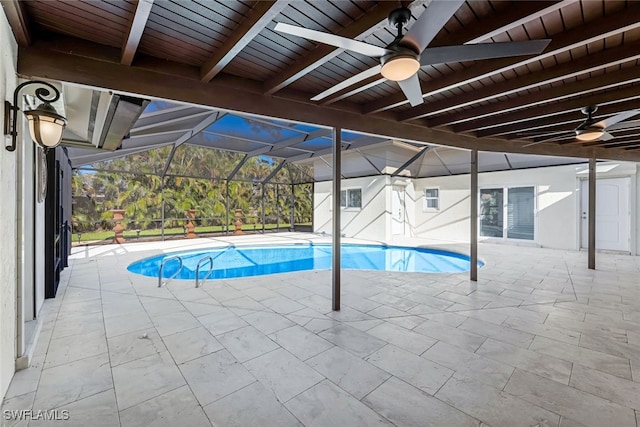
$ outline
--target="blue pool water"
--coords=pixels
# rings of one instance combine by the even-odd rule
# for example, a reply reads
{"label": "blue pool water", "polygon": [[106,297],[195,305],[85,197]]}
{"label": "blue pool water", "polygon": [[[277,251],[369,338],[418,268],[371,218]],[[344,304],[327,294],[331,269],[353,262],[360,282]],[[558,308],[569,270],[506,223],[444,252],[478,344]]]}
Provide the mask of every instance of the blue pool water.
{"label": "blue pool water", "polygon": [[[134,262],[127,268],[131,272],[157,278],[160,266],[164,258],[180,255],[183,265],[175,279],[195,279],[198,262],[206,256],[213,258],[213,270],[209,275],[209,263],[202,264],[200,274],[201,279],[207,276],[215,279],[245,277],[305,270],[331,269],[332,246],[328,244],[300,245],[300,244],[289,245],[215,248],[195,251],[168,253]],[[355,269],[405,272],[450,273],[468,271],[470,267],[469,257],[461,254],[433,249],[372,245],[356,245],[346,244],[341,246],[341,266],[345,269]],[[179,268],[179,260],[173,259],[166,262],[163,271],[163,277],[172,277]]]}

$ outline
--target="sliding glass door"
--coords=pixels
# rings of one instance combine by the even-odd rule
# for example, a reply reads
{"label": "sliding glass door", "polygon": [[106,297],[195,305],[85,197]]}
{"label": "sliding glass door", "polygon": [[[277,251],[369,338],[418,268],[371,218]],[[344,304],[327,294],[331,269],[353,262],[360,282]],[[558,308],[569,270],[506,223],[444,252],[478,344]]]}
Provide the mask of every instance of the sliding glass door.
{"label": "sliding glass door", "polygon": [[484,189],[480,190],[480,207],[479,211],[480,215],[480,236],[489,237],[503,237],[503,213],[504,209],[503,198],[503,189]]}
{"label": "sliding glass door", "polygon": [[480,190],[479,207],[479,228],[480,236],[487,237],[527,240],[535,240],[535,187],[505,187],[503,188],[486,188]]}

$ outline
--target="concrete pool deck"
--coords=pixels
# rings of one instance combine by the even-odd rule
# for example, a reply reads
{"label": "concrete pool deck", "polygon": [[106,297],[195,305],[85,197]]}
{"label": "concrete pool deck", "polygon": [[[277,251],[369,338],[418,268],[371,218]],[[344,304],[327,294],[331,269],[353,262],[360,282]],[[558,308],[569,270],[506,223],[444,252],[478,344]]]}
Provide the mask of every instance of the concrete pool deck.
{"label": "concrete pool deck", "polygon": [[[157,280],[127,272],[126,268],[132,261],[164,252],[232,244],[331,240],[327,238],[301,232],[74,248],[56,298],[46,301],[41,313],[42,325],[30,368],[15,373],[2,410],[67,410],[69,420],[29,422],[3,419],[3,425],[120,426],[284,426],[291,425],[338,426],[403,425],[424,426],[636,426],[640,404],[640,257],[598,253],[596,271],[586,269],[586,253],[480,243],[479,256],[487,264],[479,270],[478,283],[468,281],[468,273],[437,274],[342,271],[342,311],[331,312],[331,271],[307,271],[228,280],[210,280],[197,290],[193,281],[174,281],[158,289]],[[466,246],[405,239],[402,243],[466,252]]]}

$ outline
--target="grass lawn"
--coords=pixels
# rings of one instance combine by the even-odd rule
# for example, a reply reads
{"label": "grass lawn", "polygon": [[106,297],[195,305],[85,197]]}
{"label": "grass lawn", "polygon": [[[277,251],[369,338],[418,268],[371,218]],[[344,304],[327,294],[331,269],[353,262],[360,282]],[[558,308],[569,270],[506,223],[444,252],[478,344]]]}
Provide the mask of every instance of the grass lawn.
{"label": "grass lawn", "polygon": [[[93,232],[83,232],[80,236],[76,232],[71,236],[73,242],[78,242],[110,240],[114,237],[114,231],[97,231]],[[201,227],[196,227],[195,234],[205,234],[220,233],[225,231],[224,226],[205,226]],[[174,228],[165,228],[165,237],[184,236],[184,230],[181,226]],[[139,237],[159,237],[163,234],[160,229],[140,230]],[[123,233],[124,238],[128,240],[134,240],[139,236],[135,230],[125,230]],[[263,226],[256,224],[254,229],[254,224],[244,224],[242,228],[245,231],[261,231]],[[277,228],[277,224],[265,224],[265,230],[272,230]],[[289,224],[285,223],[280,223],[280,229],[284,229],[289,228]],[[233,232],[235,229],[232,225],[229,231]],[[299,224],[300,225],[312,225],[309,223]]]}

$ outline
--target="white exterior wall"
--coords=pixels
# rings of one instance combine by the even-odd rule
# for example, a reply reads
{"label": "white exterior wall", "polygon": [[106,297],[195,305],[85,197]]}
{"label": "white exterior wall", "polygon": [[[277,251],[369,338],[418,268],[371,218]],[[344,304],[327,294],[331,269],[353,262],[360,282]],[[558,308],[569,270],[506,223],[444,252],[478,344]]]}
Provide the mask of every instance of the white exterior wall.
{"label": "white exterior wall", "polygon": [[405,236],[414,237],[416,234],[416,225],[417,211],[422,209],[422,205],[418,204],[417,193],[415,189],[415,185],[414,180],[409,180],[405,188]]}
{"label": "white exterior wall", "polygon": [[[15,152],[10,152],[4,149],[7,139],[3,136],[3,147],[0,147],[0,200],[2,200],[2,216],[0,222],[0,235],[2,239],[0,246],[0,399],[5,395],[15,370],[17,332],[16,327],[16,311],[17,297],[16,293],[17,273],[16,265],[18,236],[16,227],[17,217],[17,160]],[[17,45],[3,10],[0,14],[0,95],[2,99],[12,101],[13,92],[17,84],[16,74],[17,54]],[[0,106],[0,117],[4,117],[4,101]]]}
{"label": "white exterior wall", "polygon": [[[377,176],[342,180],[342,189],[357,188],[362,188],[362,209],[341,208],[341,231],[346,237],[363,238],[382,241],[386,240],[390,231],[390,218],[388,206],[390,200],[388,176]],[[332,214],[331,205],[332,199],[331,190],[332,182],[319,182],[315,184],[314,205],[314,232],[325,232],[331,235],[332,229]]]}
{"label": "white exterior wall", "polygon": [[[545,247],[570,250],[578,250],[580,246],[580,179],[587,179],[588,165],[570,165],[520,170],[492,172],[478,174],[478,188],[534,186],[536,193],[535,244]],[[459,175],[432,178],[415,179],[414,184],[416,193],[415,228],[416,235],[435,239],[469,242],[470,175]],[[597,170],[597,179],[630,176],[638,185],[632,186],[631,205],[631,233],[637,240],[632,239],[631,252],[637,254],[640,240],[640,199],[637,194],[640,188],[640,181],[637,175],[638,165],[631,163],[598,163]],[[440,188],[440,208],[437,212],[423,209],[425,188]],[[510,243],[527,243],[528,241],[509,240]]]}

